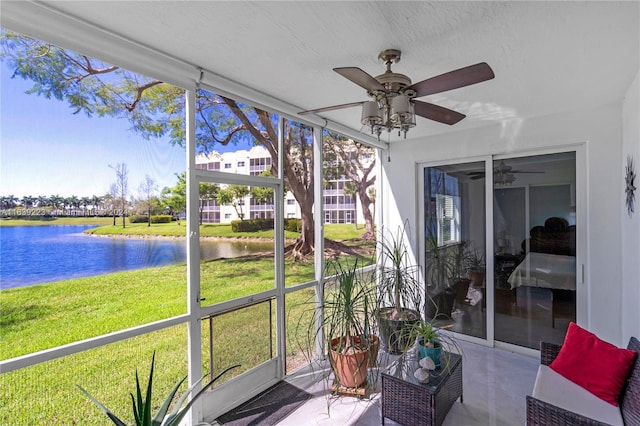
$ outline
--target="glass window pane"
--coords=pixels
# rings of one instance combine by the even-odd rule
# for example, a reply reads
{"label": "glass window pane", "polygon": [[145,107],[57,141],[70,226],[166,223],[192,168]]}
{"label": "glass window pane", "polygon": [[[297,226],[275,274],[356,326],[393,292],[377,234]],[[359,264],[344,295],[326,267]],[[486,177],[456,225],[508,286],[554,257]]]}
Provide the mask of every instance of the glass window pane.
{"label": "glass window pane", "polygon": [[202,323],[203,339],[202,343],[204,371],[213,371],[218,372],[232,365],[239,364],[241,365],[224,376],[220,384],[275,357],[276,352],[275,339],[275,300],[269,300],[217,315],[203,318]]}
{"label": "glass window pane", "polygon": [[227,173],[273,177],[277,177],[278,133],[278,115],[270,113],[204,89],[198,89],[196,99],[196,167],[204,170],[221,171]]}
{"label": "glass window pane", "polygon": [[175,220],[183,208],[173,203],[163,189],[176,185],[176,175],[185,170],[182,132],[172,133],[169,129],[182,124],[184,116],[184,90],[139,74],[19,34],[3,31],[3,56],[0,87],[3,105],[12,105],[1,110],[2,150],[0,169],[2,213],[0,237],[0,257],[2,334],[0,352],[2,358],[10,358],[186,313],[185,239],[157,237],[186,235],[184,225]]}
{"label": "glass window pane", "polygon": [[[129,392],[135,393],[135,374],[138,369],[141,385],[146,388],[152,357],[155,350],[155,368],[153,382],[153,415],[175,385],[187,374],[187,325],[179,325],[140,336],[0,375],[0,425],[44,425],[65,424],[88,425],[108,425],[110,421],[75,385],[80,385],[108,407],[127,424],[135,424]],[[187,387],[184,383],[179,390],[179,395],[186,391]]]}
{"label": "glass window pane", "polygon": [[286,192],[284,197],[285,235],[285,261],[288,265],[285,271],[285,285],[290,286],[314,280],[315,276],[314,269],[313,250],[315,241],[314,216],[314,186],[315,182],[313,170],[315,160],[313,152],[313,128],[291,120],[284,120],[284,132],[283,173]]}
{"label": "glass window pane", "polygon": [[303,366],[316,360],[316,356],[314,344],[313,319],[315,295],[315,287],[308,288],[290,293],[285,296],[287,341],[286,342],[287,351],[286,358],[286,373],[288,374]]}
{"label": "glass window pane", "polygon": [[425,253],[425,273],[427,284],[426,318],[434,318],[436,325],[458,332],[486,339],[486,308],[485,204],[485,189],[484,162],[467,163],[424,168],[424,181]]}
{"label": "glass window pane", "polygon": [[576,255],[575,175],[575,153],[571,152],[509,159],[494,161],[494,178],[495,304],[495,339],[538,350],[540,340],[562,343],[569,322],[576,319]]}

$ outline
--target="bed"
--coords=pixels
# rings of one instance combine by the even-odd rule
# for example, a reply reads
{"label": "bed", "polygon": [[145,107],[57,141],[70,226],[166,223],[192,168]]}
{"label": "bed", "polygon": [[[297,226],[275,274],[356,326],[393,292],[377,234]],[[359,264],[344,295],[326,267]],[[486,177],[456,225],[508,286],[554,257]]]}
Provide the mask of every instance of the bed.
{"label": "bed", "polygon": [[576,290],[576,258],[573,256],[559,255],[546,253],[530,252],[525,257],[521,263],[516,267],[507,280],[511,288],[514,289],[521,286],[540,287],[559,290]]}

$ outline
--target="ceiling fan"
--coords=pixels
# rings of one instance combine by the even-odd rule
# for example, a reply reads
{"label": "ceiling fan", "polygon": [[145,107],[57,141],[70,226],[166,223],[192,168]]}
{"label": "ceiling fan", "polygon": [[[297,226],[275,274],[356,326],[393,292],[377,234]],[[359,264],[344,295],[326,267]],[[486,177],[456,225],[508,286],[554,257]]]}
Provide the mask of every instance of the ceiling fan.
{"label": "ceiling fan", "polygon": [[[517,170],[513,170],[513,167],[505,163],[504,160],[500,160],[498,164],[494,168],[494,182],[497,184],[510,184],[514,182],[516,178],[515,174],[527,173],[536,174],[544,173],[544,171],[535,171]],[[480,179],[485,177],[485,171],[473,171],[466,174],[473,180]]]}
{"label": "ceiling fan", "polygon": [[405,137],[408,130],[415,126],[415,115],[449,125],[453,125],[463,119],[465,115],[450,109],[415,99],[425,96],[467,86],[495,78],[493,71],[488,64],[483,62],[452,71],[412,84],[411,79],[405,75],[392,72],[391,65],[400,61],[401,50],[388,49],[381,52],[377,57],[385,62],[387,69],[383,74],[374,77],[357,67],[333,68],[334,71],[366,90],[371,100],[337,105],[299,112],[301,114],[317,113],[358,106],[362,106],[361,124],[370,126],[372,134],[377,134],[378,138],[383,130],[391,131],[397,128],[399,136],[402,131]]}

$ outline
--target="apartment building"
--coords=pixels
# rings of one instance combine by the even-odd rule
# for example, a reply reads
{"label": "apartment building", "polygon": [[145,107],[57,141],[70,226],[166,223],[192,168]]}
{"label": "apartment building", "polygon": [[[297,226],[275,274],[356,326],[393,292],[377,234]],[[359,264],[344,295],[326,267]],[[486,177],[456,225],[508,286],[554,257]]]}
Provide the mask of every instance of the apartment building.
{"label": "apartment building", "polygon": [[[266,149],[260,146],[255,146],[248,150],[241,150],[221,153],[214,151],[207,155],[199,154],[196,158],[196,168],[207,170],[249,175],[259,175],[270,169],[272,160]],[[364,220],[361,207],[356,195],[349,193],[349,187],[350,179],[344,176],[338,178],[326,180],[323,191],[324,203],[324,223],[362,223]],[[220,205],[217,199],[200,200],[202,223],[228,223],[239,218],[240,213],[246,218],[272,218],[274,214],[274,206],[272,201],[259,202],[250,194],[238,201],[237,211],[233,205]],[[300,208],[292,192],[288,190],[285,196],[284,214],[286,218],[301,218]],[[363,161],[374,161],[373,156]]]}

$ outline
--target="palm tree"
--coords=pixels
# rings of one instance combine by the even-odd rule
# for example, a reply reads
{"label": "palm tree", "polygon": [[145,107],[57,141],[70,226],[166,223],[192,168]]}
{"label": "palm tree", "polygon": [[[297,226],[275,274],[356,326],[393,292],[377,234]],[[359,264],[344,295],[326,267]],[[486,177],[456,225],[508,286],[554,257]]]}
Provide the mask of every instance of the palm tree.
{"label": "palm tree", "polygon": [[37,206],[41,208],[48,206],[50,202],[48,197],[44,196],[40,195],[42,196],[38,196],[36,202],[37,200]]}
{"label": "palm tree", "polygon": [[79,203],[82,208],[83,212],[83,216],[87,216],[87,210],[88,206],[91,202],[91,200],[89,197],[85,196],[79,199]]}
{"label": "palm tree", "polygon": [[93,195],[91,198],[91,203],[93,207],[94,211],[94,215],[97,215],[97,210],[104,202],[105,197],[100,196],[96,195]]}
{"label": "palm tree", "polygon": [[52,195],[49,197],[51,205],[52,206],[54,210],[56,215],[58,214],[58,210],[59,208],[63,203],[64,198],[59,195]]}
{"label": "palm tree", "polygon": [[23,196],[21,200],[22,205],[25,209],[29,209],[33,207],[34,199],[35,201],[34,197],[30,196]]}
{"label": "palm tree", "polygon": [[7,209],[13,208],[15,207],[17,202],[18,202],[18,198],[13,195],[9,195],[7,196],[3,196],[2,199],[2,208]]}
{"label": "palm tree", "polygon": [[73,213],[77,212],[77,210],[80,206],[80,200],[77,195],[73,195],[67,198],[67,200],[70,208],[70,212],[72,215],[76,215]]}

